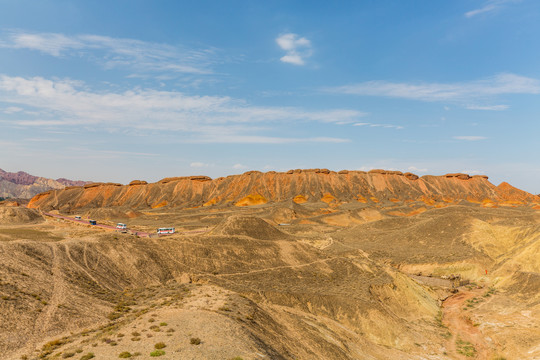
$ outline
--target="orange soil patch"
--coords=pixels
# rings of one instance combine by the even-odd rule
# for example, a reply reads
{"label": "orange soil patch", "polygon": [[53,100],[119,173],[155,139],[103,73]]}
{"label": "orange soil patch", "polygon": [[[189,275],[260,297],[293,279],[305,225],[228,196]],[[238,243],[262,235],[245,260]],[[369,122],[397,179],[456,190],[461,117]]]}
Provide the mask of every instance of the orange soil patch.
{"label": "orange soil patch", "polygon": [[321,202],[322,201],[329,204],[332,202],[337,201],[337,199],[329,193],[327,193],[321,198]]}
{"label": "orange soil patch", "polygon": [[367,203],[367,199],[364,197],[359,195],[357,199],[357,201],[363,203]]}
{"label": "orange soil patch", "polygon": [[213,198],[204,204],[203,203],[203,207],[215,205],[218,201],[218,200],[217,196],[216,198]]}
{"label": "orange soil patch", "polygon": [[158,208],[166,206],[168,203],[167,201],[163,201],[161,202],[160,202],[151,206],[151,208],[155,209]]}
{"label": "orange soil patch", "polygon": [[302,195],[296,195],[293,199],[294,202],[298,204],[300,204],[304,203],[308,201],[308,198],[306,196]]}
{"label": "orange soil patch", "polygon": [[234,205],[239,206],[250,206],[266,204],[269,201],[261,195],[259,194],[253,194],[245,197],[239,201]]}

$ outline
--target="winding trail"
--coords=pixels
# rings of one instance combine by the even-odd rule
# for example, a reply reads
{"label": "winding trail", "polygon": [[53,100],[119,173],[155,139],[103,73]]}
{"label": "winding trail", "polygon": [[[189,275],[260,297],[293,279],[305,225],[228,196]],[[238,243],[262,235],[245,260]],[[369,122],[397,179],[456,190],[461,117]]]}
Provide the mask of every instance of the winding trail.
{"label": "winding trail", "polygon": [[53,278],[51,283],[52,287],[52,295],[47,304],[35,321],[32,337],[28,342],[27,347],[33,348],[44,336],[50,328],[53,319],[59,305],[62,304],[65,299],[67,286],[61,269],[61,260],[58,252],[58,248],[56,244],[51,244],[52,258],[52,274]]}
{"label": "winding trail", "polygon": [[452,335],[449,341],[448,348],[453,355],[459,359],[467,359],[471,358],[458,353],[458,347],[456,343],[459,339],[463,341],[471,343],[474,347],[476,351],[475,359],[484,360],[491,360],[494,355],[493,350],[486,341],[484,336],[478,327],[475,327],[473,323],[463,309],[467,300],[477,297],[481,297],[486,289],[475,289],[473,290],[463,290],[456,294],[446,299],[443,304],[443,322],[448,328]]}

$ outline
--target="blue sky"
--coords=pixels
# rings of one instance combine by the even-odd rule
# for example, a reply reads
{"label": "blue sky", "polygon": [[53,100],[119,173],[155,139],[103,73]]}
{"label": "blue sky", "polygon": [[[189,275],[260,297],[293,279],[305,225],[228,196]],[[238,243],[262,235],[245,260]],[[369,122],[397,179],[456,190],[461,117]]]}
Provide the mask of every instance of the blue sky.
{"label": "blue sky", "polygon": [[155,181],[163,177],[200,174],[216,177],[257,169],[261,171],[321,167],[337,170],[382,168],[436,175],[451,172],[488,175],[494,184],[506,181],[529,192],[540,193],[540,64],[540,2],[535,0],[375,1],[56,1],[0,0],[0,168],[9,171],[24,171],[41,176],[128,183],[132,179]]}

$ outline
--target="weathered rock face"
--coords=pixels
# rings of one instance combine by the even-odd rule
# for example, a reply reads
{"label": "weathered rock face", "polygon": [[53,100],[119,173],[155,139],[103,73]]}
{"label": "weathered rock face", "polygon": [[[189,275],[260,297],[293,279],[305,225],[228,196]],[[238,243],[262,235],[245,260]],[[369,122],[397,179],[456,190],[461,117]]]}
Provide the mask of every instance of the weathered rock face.
{"label": "weathered rock face", "polygon": [[37,195],[30,202],[28,207],[46,210],[57,209],[63,211],[72,211],[83,208],[126,206],[135,209],[154,208],[164,206],[178,206],[185,207],[233,204],[240,206],[260,205],[273,202],[289,201],[300,198],[309,202],[327,202],[330,198],[332,204],[361,201],[373,203],[418,200],[431,203],[439,201],[451,202],[462,200],[477,202],[491,202],[540,203],[540,198],[504,183],[497,187],[489,182],[485,176],[470,176],[466,174],[449,174],[442,176],[425,176],[419,177],[413,174],[396,171],[376,170],[368,173],[361,171],[343,171],[339,173],[323,169],[314,169],[304,170],[299,169],[281,173],[272,172],[264,173],[253,171],[238,175],[215,179],[201,176],[165,178],[156,183],[132,182],[131,186],[108,183],[99,183],[63,190],[55,190]]}

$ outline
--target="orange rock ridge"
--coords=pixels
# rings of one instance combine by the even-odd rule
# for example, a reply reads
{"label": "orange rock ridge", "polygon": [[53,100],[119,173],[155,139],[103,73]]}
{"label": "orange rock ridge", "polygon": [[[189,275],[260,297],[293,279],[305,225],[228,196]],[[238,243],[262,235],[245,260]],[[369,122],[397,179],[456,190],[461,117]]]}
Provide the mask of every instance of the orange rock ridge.
{"label": "orange rock ridge", "polygon": [[368,202],[373,203],[423,200],[426,204],[449,203],[466,200],[489,206],[504,203],[511,205],[540,203],[540,197],[518,189],[506,183],[496,186],[490,183],[485,176],[471,176],[459,173],[436,176],[427,175],[420,177],[414,174],[395,171],[375,169],[368,172],[343,170],[337,172],[326,169],[295,169],[285,173],[250,171],[240,175],[235,175],[214,179],[204,176],[170,177],[151,184],[136,179],[128,185],[112,183],[95,183],[68,189],[54,190],[39,194],[30,200],[28,207],[41,209],[46,211],[55,209],[67,212],[82,208],[107,207],[126,207],[137,209],[166,206],[192,207],[197,206],[217,206],[231,203],[240,206],[260,205],[270,202],[293,201],[299,203],[308,202],[323,202],[337,204],[348,202]]}

